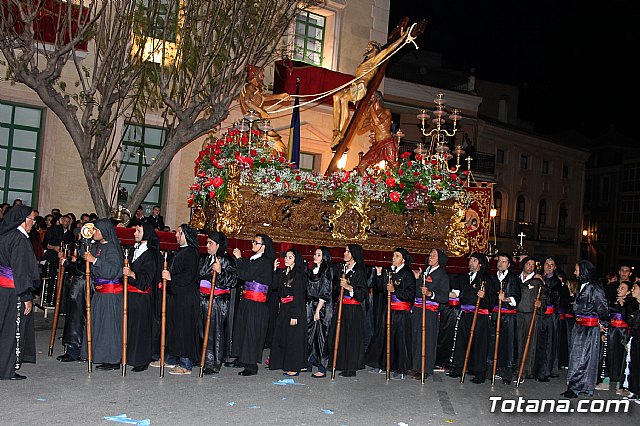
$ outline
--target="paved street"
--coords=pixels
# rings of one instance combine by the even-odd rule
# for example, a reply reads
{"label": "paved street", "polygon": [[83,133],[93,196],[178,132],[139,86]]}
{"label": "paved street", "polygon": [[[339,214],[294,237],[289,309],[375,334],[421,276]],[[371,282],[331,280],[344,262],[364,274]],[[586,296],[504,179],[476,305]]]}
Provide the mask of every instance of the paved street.
{"label": "paved street", "polygon": [[[482,385],[472,384],[468,379],[464,385],[440,372],[423,385],[412,379],[386,382],[384,375],[359,371],[356,378],[314,379],[307,373],[293,379],[296,384],[278,385],[273,383],[285,379],[279,372],[261,368],[258,376],[245,378],[237,375],[237,369],[224,368],[219,375],[199,379],[195,367],[192,376],[172,376],[167,373],[163,379],[158,377],[159,370],[151,368],[143,373],[129,373],[123,378],[118,371],[86,373],[86,363],[60,363],[54,358],[63,352],[60,340],[56,342],[54,357],[47,357],[51,318],[44,319],[41,311],[36,314],[38,354],[37,365],[25,364],[20,372],[28,376],[27,380],[16,382],[0,381],[0,424],[13,425],[45,422],[50,425],[73,424],[83,425],[110,424],[104,417],[124,414],[135,420],[149,419],[152,425],[184,425],[221,424],[244,425],[467,425],[537,424],[592,425],[640,424],[640,406],[632,402],[628,413],[512,414],[491,413],[491,396],[557,399],[565,387],[565,374],[547,384],[527,380],[519,390],[501,383],[492,388],[489,382]],[[595,398],[617,398],[613,391],[596,393]]]}

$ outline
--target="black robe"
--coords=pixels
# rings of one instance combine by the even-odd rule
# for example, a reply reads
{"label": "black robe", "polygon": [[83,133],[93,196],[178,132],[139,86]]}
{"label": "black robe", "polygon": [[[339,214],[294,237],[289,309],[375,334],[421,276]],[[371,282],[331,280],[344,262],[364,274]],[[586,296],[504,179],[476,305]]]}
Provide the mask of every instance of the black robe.
{"label": "black robe", "polygon": [[[66,348],[66,353],[75,358],[80,357],[80,352],[85,335],[86,315],[86,284],[85,261],[79,258],[75,262],[67,259],[65,268],[69,273],[69,278],[65,295],[65,299],[66,313],[64,323],[64,328],[62,338],[62,343]],[[93,295],[94,288],[91,286],[91,295]]]}
{"label": "black robe", "polygon": [[[307,316],[307,335],[309,363],[317,366],[321,366],[326,369],[328,366],[328,354],[327,341],[329,328],[333,315],[332,293],[333,269],[330,266],[323,271],[319,270],[316,275],[312,269],[308,271],[307,300],[306,306]],[[324,306],[319,310],[320,318],[317,322],[314,319],[314,315],[320,300],[324,300]]]}
{"label": "black robe", "polygon": [[[269,361],[269,369],[274,370],[279,369],[298,372],[308,366],[307,344],[306,301],[307,278],[304,270],[300,268],[295,272],[286,274],[286,269],[280,269],[274,272],[273,286],[276,287],[281,299],[272,342]],[[292,319],[298,320],[295,326],[290,325]]]}
{"label": "black robe", "polygon": [[[416,291],[416,279],[408,264],[403,266],[399,271],[392,273],[391,280],[394,286],[394,292],[392,293],[390,331],[391,344],[390,351],[390,370],[398,373],[405,374],[413,368],[412,357],[412,333],[411,314],[410,310],[414,300]],[[386,299],[376,326],[375,332],[365,354],[365,364],[380,369],[386,369],[386,339],[387,303]],[[376,276],[375,286],[379,294],[387,294],[386,288],[389,279],[387,273]],[[394,306],[402,306],[403,308],[394,308]]]}
{"label": "black robe", "polygon": [[[517,339],[516,308],[521,299],[521,291],[519,279],[515,274],[509,271],[501,282],[497,274],[491,275],[492,284],[494,289],[499,292],[502,287],[506,299],[502,302],[500,318],[500,338],[498,348],[498,354],[497,367],[502,378],[506,380],[512,379],[514,369],[518,367],[517,364],[518,353],[517,346]],[[489,353],[493,363],[493,358],[495,354],[495,346],[489,346]],[[497,324],[497,316],[498,306],[497,303],[493,309]],[[510,303],[510,298],[514,298],[515,306]],[[498,303],[498,297],[495,302]]]}
{"label": "black robe", "polygon": [[560,368],[564,368],[568,367],[569,346],[569,339],[575,320],[573,317],[573,310],[572,306],[573,298],[571,295],[567,284],[563,283],[559,290],[559,300],[558,304],[559,322],[560,329],[559,334],[558,365]]}
{"label": "black robe", "polygon": [[[457,333],[459,326],[460,314],[461,310],[459,297],[450,297],[446,304],[440,305],[439,319],[438,344],[436,358],[436,363],[442,367],[449,368],[453,366],[453,357],[457,340]],[[460,291],[460,282],[468,280],[468,274],[457,274],[450,276],[450,287],[449,292],[451,293],[455,290]]]}
{"label": "black robe", "polygon": [[[254,367],[256,363],[261,363],[268,325],[269,317],[269,310],[266,302],[260,302],[243,296],[238,305],[237,316],[235,320],[231,356],[237,358],[240,363]],[[271,287],[273,279],[273,259],[264,255],[254,260],[243,258],[237,259],[238,278],[245,282],[245,291],[247,282],[251,283],[253,281]]]}
{"label": "black robe", "polygon": [[[425,320],[425,376],[432,375],[435,364],[438,339],[439,325],[440,321],[439,316],[439,312],[443,310],[449,299],[450,281],[445,266],[441,265],[432,272],[429,268],[425,272],[427,281],[426,286],[433,294],[431,298],[426,298],[425,303],[427,306]],[[412,326],[412,370],[419,372],[422,370],[422,319],[423,314],[422,303],[422,292],[421,288],[424,284],[425,276],[423,275],[417,279],[415,290],[415,304],[411,312]]]}
{"label": "black robe", "polygon": [[129,253],[129,268],[136,274],[136,278],[128,277],[129,290],[128,294],[127,349],[127,364],[133,366],[144,366],[150,363],[152,358],[152,323],[153,319],[151,293],[151,288],[158,280],[157,274],[159,258],[159,254],[155,249],[148,247],[135,261],[131,262],[135,251],[133,248]]}
{"label": "black robe", "polygon": [[599,367],[600,330],[598,325],[592,326],[580,325],[581,318],[587,317],[594,318],[606,326],[609,322],[609,310],[604,290],[596,283],[591,282],[582,285],[575,299],[574,310],[576,317],[576,323],[573,330],[573,339],[569,362],[569,368],[567,378],[568,388],[577,394],[581,392],[592,393],[596,385]]}
{"label": "black robe", "polygon": [[[91,299],[91,321],[93,362],[115,364],[120,363],[122,355],[122,321],[123,293],[101,293],[98,289],[99,280],[122,283],[123,255],[121,247],[114,230],[112,236],[104,235],[109,231],[102,231],[107,243],[94,242],[91,246],[91,253],[97,258],[96,262],[90,265],[92,279],[96,289]],[[82,357],[87,359],[87,342],[84,338],[82,349]],[[84,259],[85,248],[82,244],[78,251],[80,262]]]}
{"label": "black robe", "polygon": [[546,309],[546,294],[543,289],[544,285],[540,279],[533,277],[523,282],[522,273],[518,279],[521,291],[521,300],[517,307],[516,321],[517,325],[518,360],[517,365],[519,370],[521,366],[531,321],[533,317],[534,305],[538,292],[540,292],[541,306],[537,311],[533,330],[531,334],[530,341],[523,372],[524,378],[533,378],[534,373],[535,351],[540,320]]}
{"label": "black robe", "polygon": [[558,360],[560,329],[558,308],[560,297],[560,289],[562,284],[557,275],[554,274],[550,277],[544,277],[546,300],[546,308],[543,315],[539,318],[540,322],[538,331],[534,370],[534,374],[537,379],[545,379],[558,376]]}
{"label": "black robe", "polygon": [[[35,287],[40,277],[36,259],[28,237],[16,229],[4,233],[0,238],[0,267],[10,268],[13,278],[14,289],[0,286],[0,379],[10,379],[19,367],[21,362],[35,362],[35,332],[32,320],[32,313],[24,315],[24,302],[32,300],[31,292]],[[16,334],[18,317],[20,321],[20,335]],[[27,354],[20,353],[20,348],[30,351]],[[28,355],[27,359],[23,358]]]}
{"label": "black robe", "polygon": [[[353,286],[353,294],[352,298],[345,289],[342,308],[340,334],[336,364],[336,369],[351,372],[364,368],[364,310],[362,305],[367,295],[367,278],[364,268],[356,264],[353,269],[345,275],[350,285]],[[330,327],[328,336],[329,356],[329,367],[333,369],[333,353],[335,345],[335,339],[339,305],[338,305]],[[361,304],[348,304],[343,302],[345,298],[350,298]]]}
{"label": "black robe", "polygon": [[179,248],[169,265],[169,271],[172,279],[167,283],[167,332],[166,349],[168,354],[180,358],[188,358],[193,362],[197,362],[200,358],[200,344],[198,332],[200,298],[199,293],[199,285],[196,279],[198,271],[199,255],[198,250],[190,245]]}
{"label": "black robe", "polygon": [[[214,297],[212,305],[210,325],[205,357],[205,367],[218,371],[224,361],[230,354],[230,342],[229,329],[230,313],[233,307],[230,302],[231,290],[237,286],[238,280],[235,258],[226,253],[219,259],[222,271],[216,275],[216,281],[214,285]],[[211,290],[211,284],[213,268],[212,256],[208,255],[201,259],[198,274],[198,280],[200,284],[200,316],[199,329],[200,341],[204,343],[204,331],[206,327],[210,295],[206,292]],[[215,295],[217,289],[219,294]]]}
{"label": "black robe", "polygon": [[639,310],[637,302],[635,305],[635,311],[631,312],[627,318],[627,321],[630,327],[630,341],[627,345],[629,349],[629,361],[625,370],[627,383],[629,391],[636,395],[640,395],[640,308]]}
{"label": "black robe", "polygon": [[[479,311],[477,316],[468,366],[469,372],[482,381],[486,379],[487,362],[489,335],[489,313],[495,304],[498,292],[494,289],[492,281],[478,271],[473,281],[466,280],[461,282],[460,300],[462,309],[454,355],[454,371],[459,374],[463,373],[464,360],[470,336],[476,303],[478,299],[477,293],[480,289],[483,282],[485,283],[485,297],[481,299],[478,307]],[[465,312],[465,306],[473,308],[470,312]]]}
{"label": "black robe", "polygon": [[637,301],[629,295],[624,301],[623,305],[620,305],[617,300],[609,306],[610,314],[610,325],[607,332],[607,350],[605,362],[606,370],[606,374],[610,379],[611,382],[620,382],[624,372],[625,359],[626,355],[625,346],[629,336],[629,326],[627,321],[631,316],[632,312],[637,309]]}

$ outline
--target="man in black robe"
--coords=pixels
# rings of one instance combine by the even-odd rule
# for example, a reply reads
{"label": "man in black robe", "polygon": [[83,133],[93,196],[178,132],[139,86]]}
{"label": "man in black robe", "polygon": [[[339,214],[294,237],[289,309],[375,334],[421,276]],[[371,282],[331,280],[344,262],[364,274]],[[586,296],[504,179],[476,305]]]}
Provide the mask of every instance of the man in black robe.
{"label": "man in black robe", "polygon": [[[198,277],[200,292],[200,340],[208,339],[207,343],[203,373],[208,375],[219,373],[222,363],[230,355],[230,339],[228,335],[229,328],[228,323],[232,306],[230,302],[231,290],[237,286],[238,279],[236,268],[236,260],[227,253],[227,239],[224,233],[213,231],[208,234],[207,245],[208,255],[201,259],[199,268]],[[215,292],[211,312],[209,335],[205,337],[204,332],[207,319],[211,291]],[[212,286],[212,280],[214,270],[216,275]]]}
{"label": "man in black robe", "polygon": [[[168,373],[174,375],[186,375],[191,374],[193,363],[200,359],[200,350],[198,330],[199,314],[199,286],[196,280],[198,270],[199,256],[196,230],[186,224],[181,224],[176,231],[176,239],[180,247],[170,262],[168,270],[162,272],[162,278],[167,280],[167,326],[166,331],[167,352],[169,356],[165,365],[175,365]],[[159,365],[158,361],[151,366]]]}
{"label": "man in black robe", "polygon": [[492,282],[487,279],[488,261],[484,254],[475,252],[469,258],[469,279],[461,285],[460,297],[462,314],[459,324],[457,342],[454,354],[454,365],[452,370],[447,374],[451,377],[458,377],[462,375],[467,348],[469,341],[473,319],[478,304],[476,323],[468,366],[469,372],[475,376],[471,381],[476,384],[482,384],[486,379],[487,361],[489,334],[489,312],[494,305],[497,293],[493,287]]}
{"label": "man in black robe", "polygon": [[232,355],[236,360],[225,364],[225,366],[240,368],[245,368],[237,374],[244,376],[252,376],[258,373],[258,363],[261,363],[268,325],[269,311],[266,303],[268,293],[273,281],[273,268],[276,255],[271,238],[264,234],[257,234],[252,241],[252,250],[254,254],[249,258],[242,258],[241,250],[237,248],[232,252],[236,258],[238,278],[244,281],[242,296],[238,306],[238,315],[234,327],[232,347]]}
{"label": "man in black robe", "polygon": [[609,325],[609,311],[605,293],[597,281],[595,268],[589,261],[583,260],[575,265],[575,273],[580,288],[576,297],[574,307],[576,322],[573,331],[572,347],[570,352],[569,367],[567,378],[568,388],[562,395],[567,398],[576,398],[580,392],[592,397],[597,381],[599,364],[599,353],[601,341],[600,333]]}
{"label": "man in black robe", "polygon": [[[433,374],[436,356],[439,326],[439,312],[447,303],[449,299],[449,276],[446,271],[446,265],[449,257],[440,249],[433,249],[429,255],[424,273],[419,274],[416,288],[414,304],[412,311],[412,341],[413,363],[410,373],[415,379],[422,379],[422,316],[425,315],[425,378]],[[423,311],[423,297],[425,306]]]}
{"label": "man in black robe", "polygon": [[[395,249],[393,253],[391,269],[387,274],[383,274],[382,267],[376,267],[375,286],[380,293],[386,293],[391,299],[390,305],[391,309],[390,334],[391,339],[390,352],[390,364],[391,378],[398,380],[402,379],[412,367],[412,335],[411,316],[410,312],[416,291],[416,281],[415,276],[411,269],[412,257],[406,249],[400,247]],[[387,333],[386,324],[388,312],[385,304],[374,334],[365,354],[365,363],[375,369],[386,370],[386,337]]]}
{"label": "man in black robe", "polygon": [[127,347],[127,364],[133,366],[132,372],[141,372],[147,369],[152,357],[152,312],[151,289],[158,280],[158,265],[160,261],[159,240],[152,226],[146,223],[138,222],[134,227],[134,236],[135,244],[133,249],[128,252],[129,267],[123,267],[123,275],[128,277],[128,310],[127,333],[128,340]]}
{"label": "man in black robe", "polygon": [[[498,300],[502,300],[500,315],[500,330],[499,349],[497,365],[504,384],[511,384],[514,368],[517,362],[516,317],[516,308],[520,301],[521,297],[521,293],[520,284],[516,275],[511,270],[511,257],[506,253],[498,253],[497,273],[491,276],[494,289],[498,289]],[[492,311],[497,318],[498,307],[496,304]],[[495,347],[491,347],[490,352],[493,356]]]}
{"label": "man in black robe", "polygon": [[35,333],[31,319],[32,303],[32,291],[40,277],[36,259],[28,235],[35,221],[35,213],[29,206],[22,205],[11,207],[4,216],[0,231],[0,380],[26,380],[26,376],[16,373],[22,361],[19,347],[24,346],[21,340],[30,339],[35,350]]}
{"label": "man in black robe", "polygon": [[[520,261],[521,273],[519,277],[519,281],[521,292],[521,300],[517,307],[516,321],[517,325],[518,359],[518,369],[521,366],[531,321],[532,321],[534,309],[537,309],[535,324],[531,334],[529,346],[523,372],[525,378],[533,378],[534,372],[535,351],[539,326],[539,319],[544,313],[546,306],[546,295],[543,288],[544,284],[540,277],[536,275],[536,263],[534,259],[527,256]],[[540,300],[536,300],[538,295],[540,295]]]}
{"label": "man in black robe", "polygon": [[[100,370],[116,370],[120,368],[122,337],[122,321],[123,293],[122,277],[123,265],[123,252],[114,227],[110,219],[99,219],[94,222],[93,243],[90,247],[90,251],[86,251],[86,245],[81,245],[78,254],[90,263],[91,273],[95,287],[95,292],[91,299],[91,314],[92,348],[93,362],[100,364],[96,368]],[[85,338],[82,350],[83,358],[87,358],[87,343]]]}
{"label": "man in black robe", "polygon": [[436,364],[442,368],[449,370],[453,364],[453,357],[457,340],[457,333],[459,326],[460,315],[461,311],[459,295],[462,282],[468,281],[468,274],[455,274],[449,276],[449,287],[448,300],[446,304],[442,304],[439,308],[439,321],[438,340],[436,358]]}
{"label": "man in black robe", "polygon": [[535,366],[534,368],[536,380],[542,382],[548,382],[550,377],[558,377],[558,361],[560,320],[557,308],[559,303],[561,283],[556,273],[556,261],[549,256],[543,259],[543,278],[545,286],[546,300],[546,308],[543,315],[540,318],[540,326],[537,341]]}
{"label": "man in black robe", "polygon": [[344,291],[342,301],[342,315],[339,319],[337,313],[333,318],[328,337],[329,357],[329,366],[334,367],[334,349],[336,345],[336,333],[338,321],[340,320],[340,330],[337,355],[335,359],[335,369],[342,370],[339,376],[344,377],[356,377],[356,371],[364,368],[364,310],[362,305],[367,295],[367,278],[363,248],[357,244],[348,244],[344,253],[344,269],[340,276],[340,286]]}

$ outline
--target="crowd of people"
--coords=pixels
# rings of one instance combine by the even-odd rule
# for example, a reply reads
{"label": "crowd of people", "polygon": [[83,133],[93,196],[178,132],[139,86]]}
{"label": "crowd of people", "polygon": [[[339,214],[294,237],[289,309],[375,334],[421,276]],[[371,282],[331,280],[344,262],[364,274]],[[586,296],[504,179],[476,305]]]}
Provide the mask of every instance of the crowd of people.
{"label": "crowd of people", "polygon": [[[341,377],[352,377],[362,370],[400,380],[411,377],[423,381],[439,370],[456,379],[471,375],[474,385],[497,379],[506,385],[531,380],[547,382],[558,377],[560,369],[567,369],[567,389],[562,395],[571,398],[609,388],[615,382],[618,395],[637,399],[640,392],[640,280],[633,279],[631,267],[623,266],[602,285],[591,262],[581,260],[570,273],[558,270],[554,257],[516,259],[504,252],[492,257],[477,252],[469,255],[467,274],[448,274],[448,257],[442,249],[432,249],[424,265],[415,269],[412,256],[404,247],[395,248],[388,267],[366,265],[362,246],[348,243],[341,258],[333,260],[328,247],[317,247],[309,264],[296,248],[277,254],[270,236],[258,233],[251,242],[251,257],[243,257],[238,247],[230,251],[225,234],[213,231],[207,234],[206,256],[199,253],[197,231],[185,223],[174,232],[179,249],[163,259],[156,230],[164,226],[158,209],[152,220],[137,214],[133,219],[135,245],[124,254],[111,219],[94,219],[91,239],[75,231],[75,219],[61,216],[45,235],[45,258],[64,266],[62,311],[65,315],[62,362],[93,361],[99,370],[117,370],[124,360],[122,350],[123,278],[127,278],[129,296],[126,361],[133,372],[145,371],[150,367],[170,367],[169,375],[188,375],[201,360],[204,374],[217,374],[223,368],[240,368],[239,376],[258,375],[265,347],[269,349],[267,367],[290,377],[306,372],[319,379],[337,371]],[[21,362],[35,362],[35,344],[30,325],[31,298],[39,280],[35,247],[28,242],[38,215],[28,206],[16,205],[5,211],[0,236],[0,379],[23,379],[16,371]],[[87,339],[85,265],[90,265],[91,340]],[[66,237],[74,250],[59,250]],[[162,311],[162,290],[166,290],[166,312]],[[160,325],[165,316],[166,329]]]}

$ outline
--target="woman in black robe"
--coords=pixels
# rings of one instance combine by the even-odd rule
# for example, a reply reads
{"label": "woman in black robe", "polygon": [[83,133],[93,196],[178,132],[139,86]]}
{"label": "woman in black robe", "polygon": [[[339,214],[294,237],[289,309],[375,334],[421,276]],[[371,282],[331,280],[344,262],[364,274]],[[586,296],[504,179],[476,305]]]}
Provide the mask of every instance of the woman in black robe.
{"label": "woman in black robe", "polygon": [[279,261],[275,261],[273,285],[277,290],[280,297],[280,307],[277,318],[271,347],[269,369],[272,370],[281,369],[286,372],[282,373],[287,376],[297,376],[302,369],[307,367],[307,333],[306,310],[306,294],[307,286],[306,263],[298,250],[293,249],[286,252],[284,259],[285,268],[277,269]]}
{"label": "woman in black robe", "polygon": [[180,246],[169,265],[169,271],[162,271],[162,277],[167,279],[167,351],[170,356],[168,359],[167,364],[176,366],[168,373],[174,375],[187,375],[191,373],[193,363],[198,361],[200,356],[200,344],[198,332],[199,312],[199,287],[196,281],[198,270],[199,256],[196,230],[186,224],[181,224],[176,232],[176,240]]}
{"label": "woman in black robe", "polygon": [[307,335],[308,347],[308,367],[311,371],[314,365],[319,370],[311,375],[317,378],[325,377],[328,364],[327,336],[333,313],[332,301],[332,293],[333,271],[331,260],[331,256],[327,247],[322,246],[315,249],[313,260],[313,269],[309,270],[309,275],[307,289],[307,302],[306,306],[308,331]]}
{"label": "woman in black robe", "polygon": [[609,306],[610,312],[610,326],[608,330],[606,362],[607,375],[611,382],[615,382],[622,386],[621,380],[624,373],[624,364],[626,355],[625,350],[625,345],[629,337],[629,327],[627,320],[635,309],[636,300],[631,296],[631,283],[627,281],[620,281],[617,287],[616,297]]}
{"label": "woman in black robe", "polygon": [[640,396],[640,307],[640,284],[637,280],[632,287],[632,292],[634,311],[630,312],[626,320],[630,328],[629,335],[631,340],[626,344],[627,348],[627,361],[625,370],[626,378],[624,384],[626,388],[621,390],[619,394],[638,400]]}
{"label": "woman in black robe", "polygon": [[[341,370],[340,377],[352,377],[356,375],[356,371],[364,368],[364,311],[362,304],[367,294],[367,279],[364,260],[364,253],[362,247],[357,244],[348,244],[344,254],[345,269],[339,283],[344,290],[339,343],[335,369]],[[329,358],[329,365],[333,368],[333,353],[335,345],[335,337],[338,317],[336,313],[332,321],[328,336]]]}
{"label": "woman in black robe", "polygon": [[203,342],[209,306],[209,302],[212,286],[213,271],[217,272],[213,287],[214,297],[212,305],[210,325],[203,373],[208,375],[219,373],[223,360],[230,355],[230,340],[228,334],[228,323],[231,306],[230,302],[231,290],[237,286],[236,260],[227,253],[227,237],[221,232],[213,231],[208,234],[207,247],[208,255],[201,259],[199,268],[198,277],[200,292],[200,338]]}
{"label": "woman in black robe", "polygon": [[236,361],[224,364],[233,367],[244,367],[244,371],[237,373],[242,376],[252,376],[258,373],[258,363],[262,362],[262,357],[269,319],[269,311],[266,303],[269,290],[273,280],[273,266],[275,258],[275,252],[271,238],[264,234],[257,234],[252,241],[252,249],[254,253],[249,259],[241,257],[241,252],[238,248],[234,249],[233,253],[237,260],[238,278],[244,281],[242,296],[238,306],[237,316],[234,326],[232,349],[232,357],[237,357]]}
{"label": "woman in black robe", "polygon": [[576,264],[575,273],[580,288],[574,302],[574,310],[576,321],[573,331],[572,344],[569,361],[569,368],[567,378],[568,388],[562,395],[568,398],[576,398],[580,392],[592,397],[598,377],[600,340],[600,329],[609,325],[609,311],[606,297],[604,291],[597,281],[595,267],[589,261],[583,260]]}
{"label": "woman in black robe", "polygon": [[[393,379],[403,379],[405,374],[413,367],[412,360],[412,328],[410,311],[415,297],[416,289],[416,278],[411,269],[412,257],[405,248],[399,248],[394,249],[391,270],[386,274],[382,274],[382,267],[376,267],[377,273],[375,279],[375,285],[379,293],[386,296],[391,290],[390,347],[390,367]],[[387,304],[385,303],[382,308],[382,312],[376,326],[375,332],[365,354],[365,363],[373,368],[381,370],[386,369],[386,332]]]}
{"label": "woman in black robe", "polygon": [[128,276],[128,283],[127,364],[133,366],[132,372],[140,372],[147,369],[152,357],[152,334],[148,331],[152,330],[152,316],[151,287],[158,281],[157,273],[160,260],[159,241],[154,229],[150,224],[141,222],[135,226],[134,238],[136,243],[128,255],[129,261],[129,267],[123,268],[123,274]]}
{"label": "woman in black robe", "polygon": [[[100,219],[94,222],[94,228],[93,243],[90,251],[86,251],[85,245],[80,245],[79,256],[90,262],[91,274],[95,287],[95,292],[91,299],[91,314],[92,348],[93,362],[99,364],[96,368],[102,370],[115,370],[120,368],[122,337],[122,318],[123,296],[122,274],[123,266],[123,253],[113,225],[109,219]],[[83,358],[87,358],[87,346],[86,338],[83,342],[82,353]]]}
{"label": "woman in black robe", "polygon": [[[40,275],[32,246],[28,238],[28,234],[35,220],[35,213],[29,206],[18,205],[10,208],[4,216],[0,229],[0,380],[21,380],[27,377],[16,373],[20,366],[21,362],[35,362],[35,332],[32,320],[32,291],[39,281]],[[20,349],[27,347],[30,351],[26,360]],[[18,324],[20,333],[16,333]]]}

